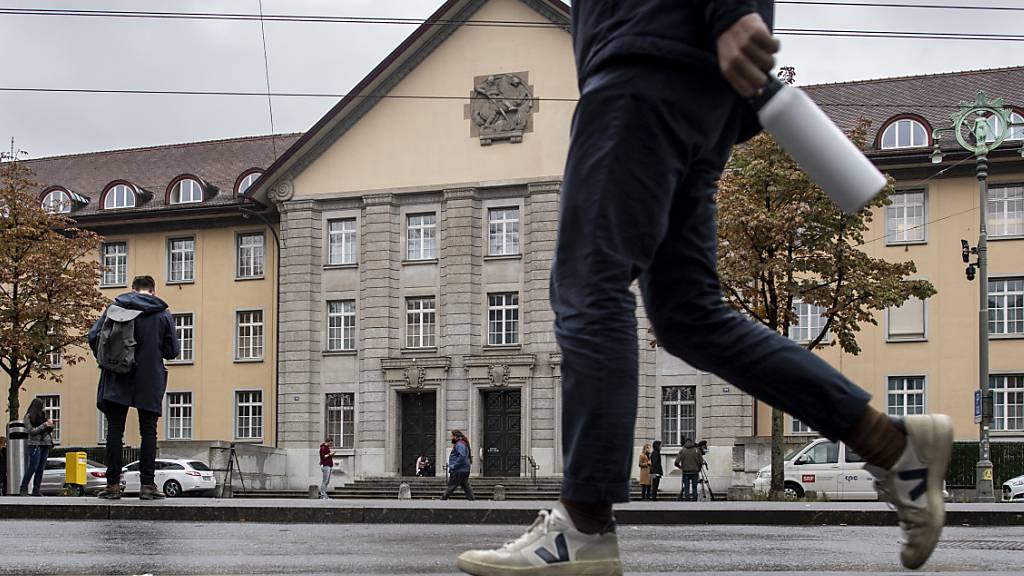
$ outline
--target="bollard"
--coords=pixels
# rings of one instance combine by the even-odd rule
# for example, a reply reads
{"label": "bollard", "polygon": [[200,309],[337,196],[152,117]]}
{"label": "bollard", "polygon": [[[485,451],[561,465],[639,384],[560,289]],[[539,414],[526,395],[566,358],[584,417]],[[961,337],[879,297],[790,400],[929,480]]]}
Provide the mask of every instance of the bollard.
{"label": "bollard", "polygon": [[28,455],[27,445],[28,431],[23,421],[12,421],[7,426],[7,483],[5,488],[7,495],[18,495],[21,481],[28,467],[27,459]]}
{"label": "bollard", "polygon": [[309,499],[319,499],[319,485],[308,485],[307,495]]}
{"label": "bollard", "polygon": [[506,498],[505,487],[499,483],[494,486],[493,500],[498,501],[504,501]]}
{"label": "bollard", "polygon": [[412,498],[410,485],[407,483],[402,483],[399,487],[398,500],[409,500]]}

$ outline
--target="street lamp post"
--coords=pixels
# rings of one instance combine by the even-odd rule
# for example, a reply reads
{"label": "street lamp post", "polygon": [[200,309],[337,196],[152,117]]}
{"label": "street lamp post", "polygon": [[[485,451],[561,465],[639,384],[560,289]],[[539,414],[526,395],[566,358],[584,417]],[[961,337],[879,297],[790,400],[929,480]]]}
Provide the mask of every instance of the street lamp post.
{"label": "street lamp post", "polygon": [[[987,228],[988,204],[988,153],[1000,146],[1009,135],[1012,128],[1019,125],[1011,122],[1010,111],[1005,107],[1002,98],[989,101],[984,92],[979,91],[975,101],[962,101],[958,111],[952,115],[952,126],[933,130],[934,150],[932,156],[932,163],[942,163],[942,152],[938,142],[942,133],[952,132],[960,146],[975,155],[979,194],[980,217],[977,247],[970,248],[966,241],[962,241],[964,263],[968,263],[967,280],[973,280],[976,267],[979,283],[979,388],[981,395],[981,416],[979,435],[979,458],[976,468],[976,497],[979,502],[991,502],[995,500],[991,455],[990,432],[993,413],[993,402],[989,378],[989,330]],[[970,254],[976,254],[976,263],[970,263]],[[1024,157],[1024,145],[1020,152]]]}

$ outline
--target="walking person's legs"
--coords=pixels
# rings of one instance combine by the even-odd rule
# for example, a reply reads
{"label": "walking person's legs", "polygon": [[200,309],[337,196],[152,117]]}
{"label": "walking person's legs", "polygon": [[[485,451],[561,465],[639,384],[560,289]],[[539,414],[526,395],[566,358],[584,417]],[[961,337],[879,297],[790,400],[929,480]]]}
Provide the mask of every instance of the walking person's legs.
{"label": "walking person's legs", "polygon": [[[42,450],[43,446],[30,446],[28,451],[27,466],[20,485],[20,495],[28,495],[29,484],[34,482],[34,479],[40,466],[45,467],[45,458],[42,457],[43,452]],[[36,481],[35,486],[39,485]],[[41,472],[39,474],[41,479]]]}
{"label": "walking person's legs", "polygon": [[651,491],[651,500],[655,500],[656,502],[660,484],[660,476],[656,476],[652,478]]}
{"label": "walking person's legs", "polygon": [[328,499],[328,493],[330,478],[333,471],[332,467],[321,465],[322,476],[319,491],[319,497],[322,499]]}
{"label": "walking person's legs", "polygon": [[459,485],[462,489],[464,493],[467,500],[475,500],[472,488],[469,481],[470,477],[470,472],[464,472],[460,474]]}
{"label": "walking person's legs", "polygon": [[106,485],[97,495],[100,499],[119,499],[121,495],[120,479],[123,462],[123,440],[128,410],[127,406],[107,401],[103,401],[102,409],[107,421],[106,439],[105,448],[107,463],[107,470],[105,475]]}
{"label": "walking person's legs", "polygon": [[458,473],[450,472],[449,473],[447,484],[445,489],[441,497],[441,500],[448,500],[460,483],[460,479]]}
{"label": "walking person's legs", "polygon": [[157,427],[159,414],[143,410],[138,410],[138,415],[141,439],[140,470],[140,499],[148,500],[155,499],[162,499],[166,496],[155,484],[155,470]]}

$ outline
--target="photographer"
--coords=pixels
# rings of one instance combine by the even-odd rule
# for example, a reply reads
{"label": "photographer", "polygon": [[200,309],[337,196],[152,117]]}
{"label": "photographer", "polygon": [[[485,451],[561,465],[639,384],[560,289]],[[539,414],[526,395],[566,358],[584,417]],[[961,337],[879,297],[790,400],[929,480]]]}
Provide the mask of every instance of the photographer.
{"label": "photographer", "polygon": [[683,447],[678,454],[673,466],[682,471],[683,479],[682,491],[678,500],[697,501],[697,490],[700,472],[704,464],[702,449],[696,445],[691,439],[686,439]]}

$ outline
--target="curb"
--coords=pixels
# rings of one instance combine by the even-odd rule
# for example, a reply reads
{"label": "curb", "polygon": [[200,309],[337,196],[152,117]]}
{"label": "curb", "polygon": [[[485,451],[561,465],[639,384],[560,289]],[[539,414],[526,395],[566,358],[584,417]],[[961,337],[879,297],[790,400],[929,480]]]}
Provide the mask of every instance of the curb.
{"label": "curb", "polygon": [[[529,524],[536,516],[537,506],[488,508],[422,507],[356,505],[344,506],[243,506],[227,503],[194,506],[157,503],[61,504],[6,504],[0,504],[0,519],[21,520],[237,522],[287,524],[301,523],[320,524],[499,524],[520,525]],[[895,513],[889,510],[799,509],[635,509],[625,508],[616,510],[617,522],[622,525],[777,525],[804,526],[894,526],[897,522]],[[1024,525],[1024,508],[1009,507],[1005,510],[947,510],[946,526],[1000,527]]]}

